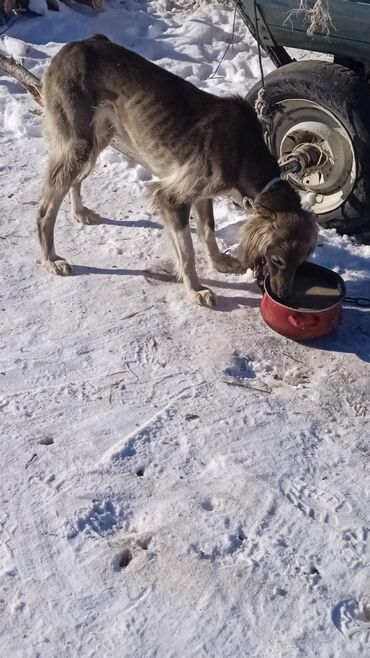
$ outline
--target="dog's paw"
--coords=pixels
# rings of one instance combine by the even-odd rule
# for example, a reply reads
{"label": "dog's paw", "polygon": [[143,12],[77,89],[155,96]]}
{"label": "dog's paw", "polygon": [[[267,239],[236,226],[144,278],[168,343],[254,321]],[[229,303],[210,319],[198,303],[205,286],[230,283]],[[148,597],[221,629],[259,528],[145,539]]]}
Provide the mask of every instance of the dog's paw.
{"label": "dog's paw", "polygon": [[84,206],[83,210],[74,213],[73,218],[78,222],[87,225],[92,225],[101,223],[101,216],[94,211]]}
{"label": "dog's paw", "polygon": [[55,256],[54,260],[47,260],[43,261],[43,265],[46,270],[50,273],[62,276],[67,276],[72,273],[72,269],[65,259],[58,257],[60,256]]}
{"label": "dog's paw", "polygon": [[225,253],[221,253],[219,257],[213,261],[213,265],[218,272],[225,273],[233,273],[238,274],[245,273],[246,269],[240,261],[236,258],[230,255]]}
{"label": "dog's paw", "polygon": [[212,308],[216,305],[216,295],[210,290],[206,288],[198,291],[191,291],[190,296],[192,302],[198,305],[205,306]]}

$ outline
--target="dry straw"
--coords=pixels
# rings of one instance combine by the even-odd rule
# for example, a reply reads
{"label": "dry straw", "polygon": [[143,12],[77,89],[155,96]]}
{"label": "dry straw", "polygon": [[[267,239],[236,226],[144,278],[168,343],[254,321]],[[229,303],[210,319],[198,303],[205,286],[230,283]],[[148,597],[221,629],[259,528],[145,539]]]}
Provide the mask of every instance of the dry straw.
{"label": "dry straw", "polygon": [[307,35],[311,36],[315,33],[323,33],[329,36],[330,32],[330,28],[335,29],[332,22],[330,13],[329,0],[299,0],[299,4],[297,8],[290,11],[285,22],[290,21],[295,17],[303,15],[304,22],[307,26]]}

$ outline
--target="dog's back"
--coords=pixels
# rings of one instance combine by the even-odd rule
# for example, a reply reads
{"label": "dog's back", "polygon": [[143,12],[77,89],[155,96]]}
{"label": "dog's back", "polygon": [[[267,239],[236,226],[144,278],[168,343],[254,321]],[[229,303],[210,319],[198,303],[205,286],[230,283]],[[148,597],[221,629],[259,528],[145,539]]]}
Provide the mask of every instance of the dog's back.
{"label": "dog's back", "polygon": [[[81,135],[88,136],[95,116],[103,109],[111,111],[111,119],[118,131],[124,123],[125,131],[134,128],[136,117],[140,126],[140,137],[151,128],[158,134],[158,141],[162,141],[164,132],[171,130],[170,114],[175,117],[177,137],[187,132],[200,115],[204,116],[204,107],[213,97],[197,89],[188,82],[152,63],[132,51],[113,43],[105,36],[97,35],[89,39],[68,44],[62,48],[52,61],[43,81],[43,94],[47,116],[56,119],[56,125],[66,139],[77,132]],[[198,92],[194,98],[194,91]]]}
{"label": "dog's back", "polygon": [[[190,83],[123,47],[110,42],[106,37],[98,35],[93,38],[65,45],[53,59],[43,82],[47,122],[51,136],[61,142],[80,141],[82,150],[87,149],[99,151],[109,142],[115,131],[131,151],[136,152],[152,171],[162,179],[166,178],[174,194],[187,200],[197,195],[197,190],[214,195],[234,185],[245,160],[249,162],[253,159],[258,169],[258,156],[263,149],[263,167],[269,156],[263,141],[260,125],[252,108],[241,98],[221,98],[198,89]],[[277,167],[271,158],[272,169]]]}

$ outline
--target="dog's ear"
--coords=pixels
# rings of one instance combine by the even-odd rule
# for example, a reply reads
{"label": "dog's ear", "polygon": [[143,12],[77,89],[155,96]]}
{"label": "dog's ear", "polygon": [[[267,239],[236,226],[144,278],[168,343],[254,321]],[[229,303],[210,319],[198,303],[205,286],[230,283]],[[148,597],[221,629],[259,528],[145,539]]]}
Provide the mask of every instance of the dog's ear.
{"label": "dog's ear", "polygon": [[255,213],[242,227],[240,237],[240,253],[241,260],[244,266],[256,272],[260,270],[263,265],[268,247],[271,242],[274,230],[272,217]]}

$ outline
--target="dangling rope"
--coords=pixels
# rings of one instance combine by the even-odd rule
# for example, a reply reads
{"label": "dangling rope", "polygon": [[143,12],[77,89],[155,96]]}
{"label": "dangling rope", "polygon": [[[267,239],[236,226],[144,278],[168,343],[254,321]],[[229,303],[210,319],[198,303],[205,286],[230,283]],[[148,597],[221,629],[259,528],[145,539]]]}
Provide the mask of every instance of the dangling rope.
{"label": "dangling rope", "polygon": [[233,43],[235,34],[236,14],[237,7],[235,5],[233,21],[232,29],[232,33],[231,37],[221,58],[214,72],[210,75],[209,79],[211,79],[215,77],[227,53],[230,47]]}
{"label": "dangling rope", "polygon": [[260,40],[257,0],[254,0],[254,15],[256,30],[258,57],[261,80],[261,87],[257,94],[257,98],[255,102],[255,109],[257,116],[263,127],[265,140],[271,151],[271,137],[273,124],[276,114],[280,112],[280,109],[274,104],[270,103],[268,97],[265,86],[265,82],[262,58],[262,52]]}

